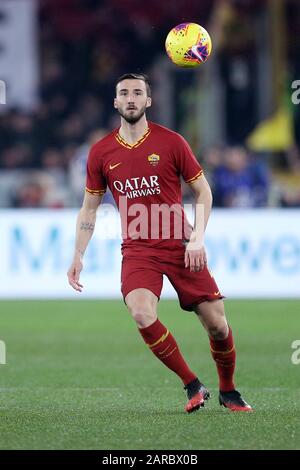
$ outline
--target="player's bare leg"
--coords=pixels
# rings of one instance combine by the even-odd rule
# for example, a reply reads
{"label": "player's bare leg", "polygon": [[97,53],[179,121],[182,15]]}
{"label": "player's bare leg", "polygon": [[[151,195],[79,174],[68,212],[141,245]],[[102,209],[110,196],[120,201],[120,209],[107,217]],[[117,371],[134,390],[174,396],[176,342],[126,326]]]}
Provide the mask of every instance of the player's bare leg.
{"label": "player's bare leg", "polygon": [[186,412],[192,412],[200,408],[200,406],[204,406],[204,400],[209,398],[209,393],[194,373],[190,369],[185,361],[173,336],[169,331],[157,318],[157,305],[158,299],[150,290],[143,288],[133,289],[125,298],[125,301],[129,311],[136,323],[140,333],[145,342],[157,358],[180,377],[187,391],[189,400],[185,408]]}
{"label": "player's bare leg", "polygon": [[139,329],[145,328],[149,326],[154,323],[157,319],[157,306],[158,300],[156,296],[149,289],[143,288],[139,288],[133,290],[126,296],[125,301],[128,309],[136,323]]}
{"label": "player's bare leg", "polygon": [[236,389],[233,380],[236,357],[236,353],[231,329],[228,325],[225,314],[224,305],[222,299],[217,300],[202,302],[195,307],[195,312],[208,333],[209,337],[212,356],[216,363],[219,379],[219,390],[220,388],[219,400],[220,404],[234,411],[251,411],[252,409],[242,398]]}
{"label": "player's bare leg", "polygon": [[195,308],[195,312],[201,322],[208,333],[210,337],[216,340],[221,340],[225,339],[228,335],[229,331],[229,327],[226,319],[223,300],[218,299],[216,300],[208,301],[198,304]]}

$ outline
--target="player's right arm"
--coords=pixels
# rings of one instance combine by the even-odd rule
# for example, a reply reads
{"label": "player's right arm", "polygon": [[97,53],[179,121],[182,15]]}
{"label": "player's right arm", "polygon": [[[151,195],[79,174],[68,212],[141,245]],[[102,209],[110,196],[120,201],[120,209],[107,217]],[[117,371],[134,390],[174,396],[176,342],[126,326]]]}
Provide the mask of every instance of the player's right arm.
{"label": "player's right arm", "polygon": [[67,273],[69,284],[77,291],[81,292],[83,287],[80,282],[80,274],[83,266],[82,262],[84,254],[93,233],[96,221],[96,213],[102,199],[103,195],[92,194],[86,190],[82,207],[78,214],[76,228],[76,238],[74,255],[72,263]]}

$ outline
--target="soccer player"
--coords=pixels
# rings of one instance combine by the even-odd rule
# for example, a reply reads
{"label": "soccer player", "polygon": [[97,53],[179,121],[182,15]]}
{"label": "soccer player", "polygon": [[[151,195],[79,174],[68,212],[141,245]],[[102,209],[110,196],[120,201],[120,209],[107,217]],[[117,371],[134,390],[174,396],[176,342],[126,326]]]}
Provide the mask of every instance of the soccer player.
{"label": "soccer player", "polygon": [[[121,126],[93,145],[88,156],[86,189],[83,205],[78,215],[74,258],[68,273],[69,284],[81,293],[80,273],[83,267],[82,260],[95,226],[96,212],[108,185],[119,208],[122,225],[122,260],[121,289],[125,303],[143,339],[155,356],[182,380],[188,399],[185,410],[189,413],[199,409],[210,396],[209,391],[189,367],[170,331],[157,318],[157,306],[161,293],[164,273],[175,288],[182,310],[194,311],[208,333],[212,356],[215,361],[219,378],[219,403],[233,411],[251,411],[251,407],[244,401],[233,382],[236,354],[232,332],[226,320],[222,296],[213,277],[207,267],[207,260],[201,230],[205,228],[210,214],[212,202],[211,190],[200,166],[186,141],[179,134],[147,120],[145,112],[151,105],[151,92],[148,77],[143,74],[125,74],[117,80],[114,105],[121,117]],[[187,226],[181,202],[180,176],[194,191],[196,207],[203,207],[204,220],[196,214],[194,228],[188,226],[187,230],[182,229]],[[156,208],[173,209],[173,217],[162,211],[162,224],[169,221],[169,233],[159,225],[161,217],[154,218]],[[138,223],[134,216],[139,211]],[[143,233],[137,229],[143,225]],[[178,225],[182,228],[178,236]]]}

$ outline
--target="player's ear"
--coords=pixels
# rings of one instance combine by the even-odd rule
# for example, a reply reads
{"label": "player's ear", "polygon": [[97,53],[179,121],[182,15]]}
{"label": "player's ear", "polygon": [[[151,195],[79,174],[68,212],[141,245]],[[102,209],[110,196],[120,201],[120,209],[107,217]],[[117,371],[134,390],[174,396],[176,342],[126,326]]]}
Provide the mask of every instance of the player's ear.
{"label": "player's ear", "polygon": [[118,99],[114,98],[114,108],[117,108],[117,100]]}
{"label": "player's ear", "polygon": [[146,106],[146,107],[150,107],[152,103],[152,101],[151,97],[147,97]]}

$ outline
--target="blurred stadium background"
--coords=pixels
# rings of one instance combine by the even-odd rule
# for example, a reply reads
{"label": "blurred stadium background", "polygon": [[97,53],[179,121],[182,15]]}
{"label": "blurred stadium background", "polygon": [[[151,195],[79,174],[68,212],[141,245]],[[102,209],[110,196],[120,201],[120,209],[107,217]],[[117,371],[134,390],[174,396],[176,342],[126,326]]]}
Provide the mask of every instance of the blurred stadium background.
{"label": "blurred stadium background", "polygon": [[[0,299],[47,299],[41,302],[0,302],[2,325],[0,336],[7,344],[8,365],[0,369],[6,425],[0,448],[169,448],[227,448],[299,448],[300,437],[294,429],[293,418],[299,415],[299,389],[296,383],[297,367],[290,362],[291,344],[299,332],[299,301],[289,302],[289,298],[300,298],[300,91],[300,4],[298,0],[148,0],[0,0]],[[87,301],[89,315],[81,303],[72,303],[79,297],[67,284],[66,273],[72,257],[76,214],[82,201],[85,181],[85,165],[89,146],[119,124],[119,119],[113,108],[114,82],[119,75],[130,71],[147,73],[152,83],[153,103],[148,118],[178,131],[188,140],[204,169],[213,191],[214,209],[207,231],[206,243],[210,265],[224,294],[230,298],[246,299],[226,303],[234,325],[238,325],[243,366],[250,372],[240,376],[249,392],[254,382],[256,389],[249,398],[264,410],[262,431],[252,435],[256,421],[243,422],[248,434],[247,443],[241,438],[245,436],[234,417],[235,434],[223,440],[226,423],[221,424],[214,443],[207,438],[201,443],[196,440],[185,441],[186,424],[173,416],[169,417],[175,438],[160,440],[152,429],[158,419],[163,430],[164,417],[158,417],[151,401],[145,403],[148,414],[143,429],[151,430],[150,436],[145,436],[137,424],[144,418],[142,404],[133,404],[131,387],[143,386],[144,376],[133,373],[145,359],[145,370],[157,385],[161,377],[171,396],[177,382],[151,361],[135,336],[130,320],[124,325],[124,309],[120,295],[120,238],[103,236],[104,228],[117,227],[117,215],[108,210],[100,214],[96,232],[88,250],[82,280],[86,288],[80,298]],[[209,31],[213,42],[213,52],[209,62],[195,70],[179,69],[169,61],[164,50],[165,36],[174,25],[187,21],[199,23]],[[123,312],[117,320],[124,328],[118,343],[138,359],[130,365],[116,354],[112,360],[114,373],[105,365],[105,376],[97,373],[101,354],[98,350],[102,330],[107,338],[113,338],[114,319],[108,320],[105,315],[110,310]],[[111,403],[109,389],[118,390],[123,371],[124,393],[128,413],[135,407],[134,422],[127,423],[128,414],[109,415]],[[276,422],[269,420],[268,399],[284,391],[289,407],[288,417],[277,413]],[[104,418],[107,434],[97,441],[101,418],[93,429],[93,406]],[[162,314],[173,324],[172,310],[178,307],[171,299],[161,302]],[[196,365],[196,339],[184,345]],[[92,401],[92,388],[105,390],[104,405],[99,397]],[[174,328],[189,335],[186,322],[177,319]],[[260,331],[260,322],[265,314],[264,328],[270,339],[263,347],[264,338]],[[166,415],[169,404],[157,392],[157,400]],[[192,203],[190,189],[184,186],[184,203]],[[174,297],[174,292],[166,282],[163,297]],[[48,299],[71,298],[70,302],[48,302]],[[246,300],[277,297],[277,302]],[[214,375],[213,365],[202,366],[207,373]],[[89,302],[91,297],[118,300]],[[71,423],[72,405],[77,409],[75,421]],[[125,379],[127,366],[131,372],[131,382]],[[84,431],[89,428],[89,435],[78,434],[78,426]],[[113,204],[108,191],[104,201]],[[276,366],[277,376],[273,384],[274,372],[271,363]],[[93,365],[87,372],[85,359]],[[135,432],[125,435],[131,424]],[[203,338],[203,355],[207,347]]]}

